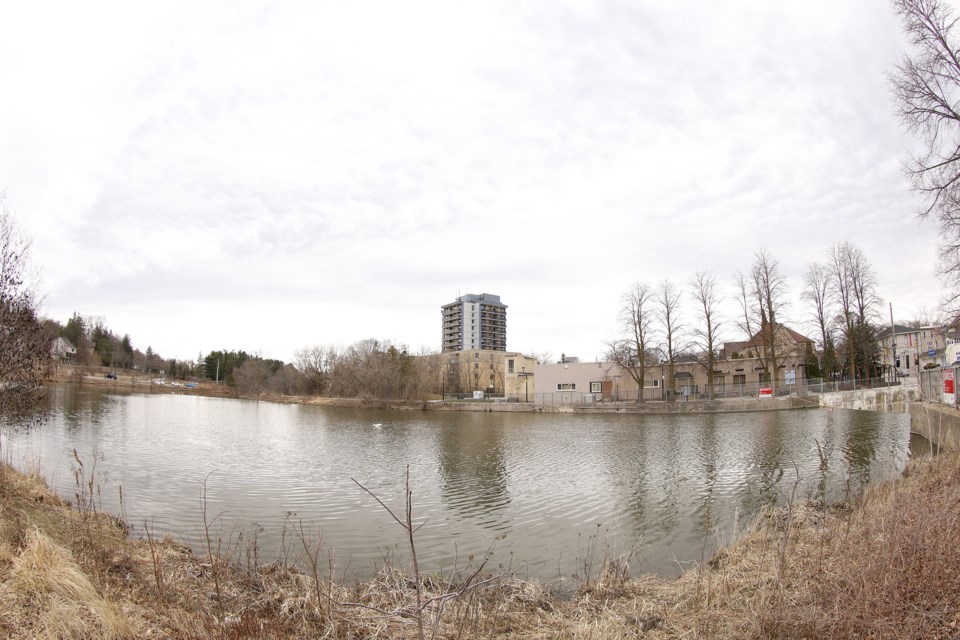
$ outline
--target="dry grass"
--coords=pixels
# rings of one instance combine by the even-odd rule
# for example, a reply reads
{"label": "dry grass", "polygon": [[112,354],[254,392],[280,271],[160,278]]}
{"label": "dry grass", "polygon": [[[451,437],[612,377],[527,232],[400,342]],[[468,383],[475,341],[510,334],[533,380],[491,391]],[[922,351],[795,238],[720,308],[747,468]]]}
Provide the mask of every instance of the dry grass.
{"label": "dry grass", "polygon": [[114,605],[101,597],[87,575],[76,563],[70,551],[54,543],[38,529],[33,529],[28,535],[24,547],[13,560],[8,580],[4,582],[4,587],[12,592],[15,597],[11,599],[21,611],[29,611],[34,615],[20,616],[21,624],[20,633],[27,632],[29,636],[45,638],[87,638],[122,639],[135,637],[133,627]]}
{"label": "dry grass", "polygon": [[130,541],[107,515],[70,510],[35,479],[7,470],[0,492],[0,637],[23,638],[421,638],[430,638],[530,638],[535,639],[676,638],[960,638],[960,456],[942,456],[935,460],[915,461],[901,480],[872,489],[855,508],[823,508],[809,503],[771,512],[756,521],[736,543],[676,580],[628,579],[623,563],[605,561],[602,570],[572,597],[559,598],[543,585],[506,576],[483,576],[475,563],[443,576],[422,576],[419,590],[411,574],[389,566],[369,581],[346,585],[323,571],[323,554],[303,535],[300,542],[314,560],[308,573],[295,572],[280,562],[244,569],[222,557],[216,565],[170,540]]}
{"label": "dry grass", "polygon": [[[718,554],[708,566],[688,573],[676,581],[676,606],[662,637],[678,637],[689,632],[700,638],[960,638],[960,459],[954,455],[913,462],[902,479],[871,489],[856,507],[825,509],[806,503],[795,508],[788,524],[785,509],[775,510],[759,520],[736,544]],[[784,542],[788,552],[780,559]]]}

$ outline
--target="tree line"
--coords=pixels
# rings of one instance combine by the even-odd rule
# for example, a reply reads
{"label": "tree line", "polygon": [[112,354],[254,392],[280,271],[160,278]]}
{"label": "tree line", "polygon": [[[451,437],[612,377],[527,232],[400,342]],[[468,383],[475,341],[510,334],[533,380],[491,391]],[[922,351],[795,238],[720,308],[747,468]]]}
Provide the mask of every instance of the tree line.
{"label": "tree line", "polygon": [[[696,272],[689,280],[685,290],[667,278],[657,283],[635,282],[623,294],[617,336],[607,343],[607,359],[621,367],[641,389],[645,386],[645,369],[658,363],[665,366],[667,391],[674,387],[675,365],[680,360],[699,362],[709,372],[714,372],[724,338],[732,328],[743,338],[744,352],[725,355],[757,357],[765,380],[777,386],[776,371],[782,365],[790,345],[782,338],[789,307],[787,281],[775,257],[763,248],[756,253],[749,269],[735,273],[728,289],[723,290],[714,274],[707,271]],[[806,355],[806,378],[861,379],[884,375],[878,334],[885,328],[875,273],[865,253],[852,242],[842,241],[830,248],[821,259],[807,264],[800,294],[804,307],[798,316],[797,327],[811,332],[816,348]],[[724,302],[736,301],[737,315],[724,317],[720,312]]]}
{"label": "tree line", "polygon": [[364,339],[345,346],[314,346],[302,348],[295,353],[295,362],[288,363],[239,350],[216,350],[200,355],[193,361],[166,359],[149,347],[143,352],[134,346],[129,334],[120,335],[111,330],[102,317],[86,317],[76,313],[64,324],[48,318],[40,323],[46,344],[58,337],[66,338],[76,348],[78,364],[131,370],[182,379],[208,380],[221,383],[243,395],[270,393],[286,395],[327,395],[339,397],[383,399],[416,399],[435,392],[439,383],[436,365],[428,358],[416,358],[405,345],[397,345],[388,340]]}
{"label": "tree line", "polygon": [[42,319],[42,328],[49,342],[59,337],[68,340],[76,350],[76,360],[78,364],[89,366],[100,366],[117,369],[134,369],[148,373],[163,374],[179,377],[181,373],[190,375],[191,364],[173,359],[165,359],[148,346],[144,352],[134,347],[129,334],[118,335],[108,327],[104,318],[99,316],[83,316],[75,312],[65,324],[50,318]]}
{"label": "tree line", "polygon": [[293,363],[263,358],[240,351],[214,351],[203,357],[200,370],[206,379],[222,381],[244,395],[254,395],[266,392],[287,395],[314,395],[334,397],[386,400],[390,399],[409,400],[421,399],[437,391],[438,373],[434,357],[416,357],[403,345],[398,345],[388,340],[364,339],[343,347],[317,345],[300,349],[295,354]]}
{"label": "tree line", "polygon": [[[297,351],[291,364],[238,350],[214,350],[191,361],[165,359],[148,347],[143,353],[133,345],[129,334],[117,335],[98,317],[86,318],[75,312],[65,325],[49,319],[42,322],[48,334],[65,337],[77,346],[80,363],[219,382],[243,395],[273,394],[382,399],[420,399],[439,392],[445,382],[452,382],[449,370],[441,381],[439,355],[423,352],[414,357],[406,347],[387,340],[365,339],[346,346],[310,346]],[[695,360],[711,372],[715,370],[724,339],[734,330],[752,342],[739,356],[758,357],[766,379],[776,386],[775,373],[789,353],[777,329],[786,324],[788,287],[778,262],[768,250],[759,250],[748,270],[736,273],[725,290],[712,272],[697,271],[682,288],[667,278],[655,285],[637,281],[624,293],[618,337],[608,343],[606,358],[620,366],[643,389],[647,366],[664,363],[667,392],[673,389],[677,362]],[[861,249],[846,240],[831,247],[820,260],[806,265],[800,297],[805,307],[796,326],[809,331],[816,344],[805,362],[806,378],[858,379],[882,376],[878,331],[882,325],[876,279],[872,266]],[[487,388],[467,375],[457,378],[464,389]],[[725,316],[720,309],[734,300],[739,313]]]}

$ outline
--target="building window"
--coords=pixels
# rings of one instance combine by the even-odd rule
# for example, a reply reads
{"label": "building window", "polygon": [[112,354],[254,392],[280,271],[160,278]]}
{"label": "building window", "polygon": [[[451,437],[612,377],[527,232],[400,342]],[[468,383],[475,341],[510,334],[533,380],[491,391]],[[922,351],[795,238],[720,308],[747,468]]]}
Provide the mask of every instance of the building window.
{"label": "building window", "polygon": [[590,393],[602,393],[602,382],[590,382]]}
{"label": "building window", "polygon": [[576,383],[557,383],[557,391],[571,391],[576,390]]}
{"label": "building window", "polygon": [[733,381],[734,385],[746,385],[746,374],[735,374],[733,377]]}
{"label": "building window", "polygon": [[508,359],[508,373],[514,373],[515,363],[514,359]]}
{"label": "building window", "polygon": [[644,388],[658,388],[660,385],[660,379],[645,379]]}

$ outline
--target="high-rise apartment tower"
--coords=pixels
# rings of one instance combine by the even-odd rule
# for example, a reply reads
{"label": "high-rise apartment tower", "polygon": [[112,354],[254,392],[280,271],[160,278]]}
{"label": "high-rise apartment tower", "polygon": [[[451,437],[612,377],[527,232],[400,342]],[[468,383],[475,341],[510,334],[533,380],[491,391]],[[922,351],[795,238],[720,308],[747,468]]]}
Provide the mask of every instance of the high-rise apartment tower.
{"label": "high-rise apartment tower", "polygon": [[442,351],[485,350],[506,351],[506,305],[502,304],[498,295],[484,293],[479,295],[469,294],[458,297],[455,302],[442,306]]}

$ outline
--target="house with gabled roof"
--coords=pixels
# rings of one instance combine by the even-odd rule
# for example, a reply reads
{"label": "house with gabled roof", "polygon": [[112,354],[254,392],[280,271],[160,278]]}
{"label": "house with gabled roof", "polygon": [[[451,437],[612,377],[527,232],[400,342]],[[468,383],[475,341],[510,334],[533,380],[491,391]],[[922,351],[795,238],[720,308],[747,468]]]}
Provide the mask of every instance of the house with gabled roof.
{"label": "house with gabled roof", "polygon": [[806,379],[805,366],[808,350],[814,346],[814,341],[781,323],[777,323],[774,331],[761,330],[745,341],[723,343],[713,377],[714,388],[728,385],[769,384],[776,386],[797,384]]}
{"label": "house with gabled roof", "polygon": [[[778,325],[774,338],[773,357],[767,356],[767,341],[756,335],[745,341],[724,343],[711,373],[707,371],[706,358],[690,354],[677,354],[674,364],[674,384],[670,389],[665,373],[665,362],[650,363],[645,368],[643,400],[676,400],[749,395],[756,395],[759,386],[774,386],[782,393],[789,391],[790,386],[806,382],[805,366],[807,350],[813,346],[812,340],[783,325]],[[533,383],[535,387],[535,401],[550,404],[560,404],[607,401],[636,401],[638,394],[637,383],[627,372],[612,362],[536,365]],[[712,379],[713,393],[708,389]]]}
{"label": "house with gabled roof", "polygon": [[957,348],[950,349],[951,345],[960,344],[960,317],[951,324],[946,326],[932,325],[915,327],[896,324],[880,329],[877,335],[881,350],[881,360],[885,370],[895,366],[899,374],[915,374],[922,369],[951,364]]}
{"label": "house with gabled roof", "polygon": [[69,363],[71,364],[76,362],[77,350],[70,341],[62,337],[57,337],[51,344],[51,358],[58,363]]}

